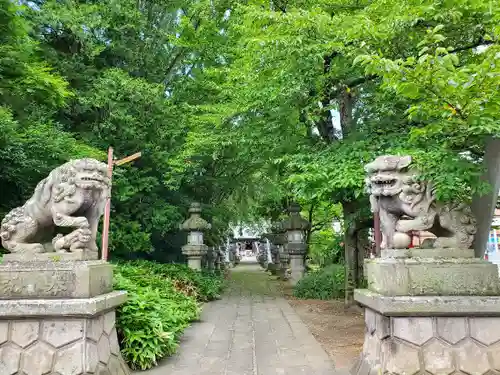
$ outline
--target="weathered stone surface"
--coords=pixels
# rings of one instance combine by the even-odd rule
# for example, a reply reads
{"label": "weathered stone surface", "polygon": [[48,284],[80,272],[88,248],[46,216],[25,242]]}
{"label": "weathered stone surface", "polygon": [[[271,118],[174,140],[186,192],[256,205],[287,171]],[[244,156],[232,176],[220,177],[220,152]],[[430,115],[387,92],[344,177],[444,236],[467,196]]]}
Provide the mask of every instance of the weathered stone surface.
{"label": "weathered stone surface", "polygon": [[380,356],[381,348],[381,342],[376,336],[367,334],[364,341],[363,350],[366,359],[371,362],[375,362]]}
{"label": "weathered stone surface", "polygon": [[365,259],[366,275],[369,281],[368,290],[389,296],[430,296],[434,295],[443,296],[463,295],[486,296],[499,294],[498,270],[497,266],[481,259],[457,258],[453,259],[409,258],[405,259],[387,258]]}
{"label": "weathered stone surface", "polygon": [[97,343],[99,339],[103,333],[104,329],[103,327],[104,317],[102,314],[101,316],[100,316],[96,318],[87,320],[86,325],[87,323],[87,329],[86,334],[87,338],[91,339]]}
{"label": "weathered stone surface", "polygon": [[492,360],[492,367],[497,371],[499,371],[500,369],[500,343],[497,343],[489,348],[490,355]]}
{"label": "weathered stone surface", "polygon": [[204,220],[201,216],[202,211],[201,204],[197,202],[193,202],[190,207],[188,211],[190,215],[189,218],[180,225],[180,229],[185,231],[192,232],[201,232],[206,231],[211,229],[211,224]]}
{"label": "weathered stone surface", "polygon": [[421,346],[422,345],[433,337],[433,325],[432,318],[422,318],[400,317],[396,317],[392,319],[393,327],[393,334],[394,336],[413,344]]}
{"label": "weathered stone surface", "polygon": [[187,244],[181,248],[183,254],[187,256],[188,260],[188,266],[193,269],[201,269],[201,261],[208,251],[208,246],[205,245],[203,241],[203,232],[211,229],[211,224],[201,217],[202,208],[200,203],[195,202],[191,204],[189,211],[190,217],[180,225],[180,229],[188,232]]}
{"label": "weathered stone surface", "polygon": [[47,344],[43,342],[37,342],[32,346],[27,349],[22,355],[22,370],[28,375],[34,375],[47,374],[51,369],[55,351],[52,347]]}
{"label": "weathered stone surface", "polygon": [[1,321],[0,324],[0,345],[4,343],[8,340],[9,328],[9,322]]}
{"label": "weathered stone surface", "polygon": [[115,325],[115,319],[116,321],[115,312],[113,311],[106,313],[103,318],[103,326],[104,332],[108,335],[110,335]]}
{"label": "weathered stone surface", "polygon": [[107,335],[102,335],[97,345],[98,349],[99,361],[105,364],[108,364],[111,353],[110,347],[110,343],[108,338]]}
{"label": "weathered stone surface", "polygon": [[456,351],[457,355],[458,368],[463,371],[469,374],[484,374],[490,368],[488,360],[487,349],[469,339],[467,339],[463,344],[458,347]]}
{"label": "weathered stone surface", "polygon": [[[2,221],[0,231],[3,246],[11,253],[4,256],[0,269],[0,375],[94,375],[99,372],[108,375],[129,375],[129,370],[120,354],[115,326],[115,308],[126,301],[126,292],[113,291],[112,265],[97,259],[96,234],[99,220],[109,193],[110,181],[106,165],[94,159],[81,159],[66,163],[52,171],[37,187],[36,194],[21,207],[15,208]],[[51,234],[58,226],[70,229],[67,235],[57,234],[51,244],[30,243]],[[116,366],[108,365],[112,350]]]}
{"label": "weathered stone surface", "polygon": [[459,258],[468,259],[474,258],[474,250],[472,249],[441,248],[433,248],[429,249],[423,248],[412,248],[408,249],[381,249],[381,258],[404,258],[427,259],[431,258],[436,259],[455,259]]}
{"label": "weathered stone surface", "polygon": [[79,317],[83,316],[92,317],[98,315],[101,311],[110,310],[124,303],[128,297],[125,291],[114,291],[109,293],[92,298],[72,299],[29,299],[7,300],[0,300],[0,317],[4,318],[13,318],[21,316],[34,318],[48,316],[63,316],[70,317],[75,316]]}
{"label": "weathered stone surface", "polygon": [[[0,344],[0,375],[93,375],[98,373],[98,363],[100,362],[104,374],[111,369],[111,356],[118,364],[110,374],[117,375],[129,375],[130,373],[123,360],[120,353],[116,329],[114,325],[114,312],[109,312],[104,304],[101,311],[106,311],[106,317],[102,315],[91,317],[61,317],[57,319],[53,316],[48,318],[41,316],[34,319],[0,321],[8,331],[7,342]],[[71,305],[70,300],[62,300]],[[104,332],[105,325],[109,335]],[[61,303],[53,299],[52,303]]]}
{"label": "weathered stone surface", "polygon": [[188,256],[188,267],[195,270],[201,270],[202,267],[201,264],[202,257],[200,256],[196,256],[191,254],[187,255],[187,254],[189,253],[184,252],[184,248],[182,253]]}
{"label": "weathered stone surface", "polygon": [[451,344],[455,344],[467,336],[467,318],[461,317],[438,317],[436,322],[437,326],[437,332],[440,337],[444,340]]}
{"label": "weathered stone surface", "polygon": [[[380,218],[383,235],[382,248],[392,249],[397,247],[394,241],[399,234],[406,234],[412,231],[430,231],[438,236],[433,247],[470,249],[476,230],[476,220],[470,207],[465,204],[456,205],[437,201],[434,189],[431,182],[421,180],[413,168],[410,168],[412,161],[411,156],[384,155],[379,157],[365,166],[366,176],[366,186],[370,196],[370,201],[373,212],[380,212]],[[399,245],[406,246],[406,241]]]}
{"label": "weathered stone surface", "polygon": [[367,334],[372,335],[374,334],[377,328],[376,325],[376,318],[377,314],[372,310],[370,309],[366,309],[365,312],[365,326]]}
{"label": "weathered stone surface", "polygon": [[[95,159],[86,158],[70,161],[56,168],[43,180],[37,186],[36,193],[21,207],[17,207],[10,211],[2,221],[0,231],[3,247],[12,253],[16,253],[23,256],[25,261],[30,261],[33,254],[47,252],[46,248],[40,243],[28,243],[30,238],[42,237],[42,230],[50,233],[56,226],[74,228],[72,232],[66,235],[58,234],[52,241],[52,251],[61,252],[78,252],[86,249],[97,252],[96,238],[98,223],[101,216],[110,187],[110,180],[107,174],[107,165]],[[89,204],[83,210],[82,204]],[[78,214],[85,211],[85,215]]]}
{"label": "weathered stone surface", "polygon": [[11,324],[11,338],[12,342],[23,348],[27,347],[32,343],[37,340],[39,333],[39,322],[34,320],[28,320],[24,321],[13,321]]}
{"label": "weathered stone surface", "polygon": [[21,349],[12,344],[8,343],[3,345],[0,348],[0,374],[4,375],[12,375],[17,373],[20,367]]}
{"label": "weathered stone surface", "polygon": [[99,375],[111,375],[111,373],[108,367],[102,364],[99,364],[98,367],[96,374]]}
{"label": "weathered stone surface", "polygon": [[43,322],[42,332],[42,336],[44,341],[57,348],[59,348],[83,337],[84,327],[84,322],[81,320],[71,320],[48,320]]}
{"label": "weathered stone surface", "polygon": [[[489,317],[485,319],[464,316],[460,317],[384,317],[390,320],[393,329],[388,336],[377,335],[377,329],[372,335],[367,327],[363,351],[359,359],[360,365],[350,371],[352,375],[360,375],[368,373],[389,373],[393,375],[422,374],[442,375],[455,374],[470,374],[487,375],[496,373],[500,368],[500,342],[495,341],[497,333],[500,329],[500,314],[496,317]],[[377,321],[378,312],[368,311],[367,324],[372,324],[373,320]],[[485,329],[490,330],[491,334],[482,334]],[[424,332],[417,332],[420,328]]]}
{"label": "weathered stone surface", "polygon": [[395,296],[385,296],[375,292],[365,289],[357,289],[354,293],[354,299],[361,304],[369,308],[386,316],[483,316],[500,315],[500,296]]}
{"label": "weathered stone surface", "polygon": [[453,350],[451,346],[434,339],[433,341],[424,346],[422,350],[424,366],[425,370],[432,374],[442,374],[444,375],[452,373],[454,371],[453,360]]}
{"label": "weathered stone surface", "polygon": [[303,255],[290,255],[290,281],[292,285],[295,285],[303,276],[305,271],[304,264]]}
{"label": "weathered stone surface", "polygon": [[418,350],[401,341],[391,340],[383,341],[381,355],[382,357],[386,358],[386,370],[395,374],[409,374],[407,375],[415,374],[420,368]]}
{"label": "weathered stone surface", "polygon": [[87,342],[86,345],[85,357],[86,356],[84,363],[84,369],[86,372],[95,373],[97,370],[99,362],[99,357],[98,348],[96,344],[92,342]]}
{"label": "weathered stone surface", "polygon": [[53,370],[62,374],[79,375],[83,373],[83,356],[84,346],[83,342],[76,342],[67,347],[59,350],[56,355],[54,366]]}
{"label": "weathered stone surface", "polygon": [[31,255],[28,261],[23,253],[17,253],[5,254],[2,259],[2,263],[8,264],[9,263],[15,263],[33,261],[45,262],[76,261],[95,261],[99,259],[99,255],[97,251],[92,251],[87,249],[83,249],[85,250],[75,252],[59,253],[50,252],[33,254]]}
{"label": "weathered stone surface", "polygon": [[118,339],[116,329],[114,327],[109,336],[110,350],[111,353],[115,355],[119,355],[120,351]]}
{"label": "weathered stone surface", "polygon": [[485,345],[490,345],[496,342],[500,341],[500,331],[498,325],[498,318],[492,317],[477,317],[475,318],[469,318],[470,334],[472,338],[476,340]]}
{"label": "weathered stone surface", "polygon": [[104,261],[90,261],[73,262],[65,261],[49,261],[13,262],[0,265],[0,298],[41,298],[46,297],[55,298],[88,298],[111,292],[112,288],[112,266]]}
{"label": "weathered stone surface", "polygon": [[122,375],[124,370],[123,366],[124,366],[123,362],[118,359],[118,358],[114,356],[110,356],[108,367],[111,375]]}
{"label": "weathered stone surface", "polygon": [[[376,329],[375,333],[379,340],[381,340],[390,336],[391,332],[391,327],[390,318],[386,316],[376,313],[372,311],[375,315]],[[366,310],[370,310],[372,309],[368,309]]]}

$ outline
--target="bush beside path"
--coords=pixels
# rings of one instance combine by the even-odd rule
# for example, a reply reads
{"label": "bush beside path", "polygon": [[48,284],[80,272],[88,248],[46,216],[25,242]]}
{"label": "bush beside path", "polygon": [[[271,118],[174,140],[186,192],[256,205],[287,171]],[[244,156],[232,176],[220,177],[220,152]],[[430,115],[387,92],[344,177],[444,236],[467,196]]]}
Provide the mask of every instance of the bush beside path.
{"label": "bush beside path", "polygon": [[195,271],[184,265],[176,264],[164,264],[147,261],[134,261],[115,263],[114,286],[116,290],[126,290],[128,294],[128,301],[117,310],[117,328],[122,355],[131,369],[136,370],[144,370],[149,369],[157,365],[161,359],[172,355],[177,351],[180,338],[186,328],[199,319],[203,303],[214,300],[219,298],[225,284],[223,275],[215,272]]}

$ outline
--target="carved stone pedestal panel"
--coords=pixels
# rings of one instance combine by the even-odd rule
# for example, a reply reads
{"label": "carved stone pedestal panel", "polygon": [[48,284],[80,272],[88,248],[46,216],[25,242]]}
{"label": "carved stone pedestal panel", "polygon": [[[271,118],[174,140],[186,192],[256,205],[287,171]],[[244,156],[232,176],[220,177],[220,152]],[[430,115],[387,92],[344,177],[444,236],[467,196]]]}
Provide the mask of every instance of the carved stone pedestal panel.
{"label": "carved stone pedestal panel", "polygon": [[113,288],[113,282],[112,265],[105,262],[96,260],[92,261],[35,261],[13,262],[4,260],[0,267],[0,299],[13,298],[88,298],[111,292]]}
{"label": "carved stone pedestal panel", "polygon": [[423,295],[499,295],[498,270],[497,266],[485,260],[474,258],[473,250],[455,249],[409,249],[407,250],[383,250],[381,258],[369,259],[365,260],[365,268],[370,290],[386,295],[400,296]]}

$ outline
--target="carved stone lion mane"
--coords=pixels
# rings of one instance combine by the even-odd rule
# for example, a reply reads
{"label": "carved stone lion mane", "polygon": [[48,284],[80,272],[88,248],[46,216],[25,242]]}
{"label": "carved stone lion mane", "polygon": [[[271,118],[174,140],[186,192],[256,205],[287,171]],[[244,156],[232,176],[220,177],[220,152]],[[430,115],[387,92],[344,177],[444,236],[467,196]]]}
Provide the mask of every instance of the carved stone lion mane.
{"label": "carved stone lion mane", "polygon": [[23,206],[15,208],[7,214],[1,223],[0,235],[3,247],[13,253],[42,253],[48,251],[41,242],[47,233],[53,233],[55,227],[64,227],[75,228],[72,232],[64,236],[59,234],[53,239],[52,243],[55,250],[63,252],[84,250],[97,251],[96,237],[99,220],[103,212],[110,186],[106,164],[94,159],[87,158],[70,161],[52,170],[47,177],[38,183],[32,196]]}
{"label": "carved stone lion mane", "polygon": [[412,231],[429,231],[437,236],[433,248],[470,248],[476,232],[476,221],[469,206],[462,204],[447,204],[437,201],[432,183],[418,179],[418,172],[411,169],[411,156],[400,156],[388,155],[379,157],[365,166],[367,191],[370,195],[372,210],[379,212],[383,238],[382,246],[389,249],[394,248],[394,238],[399,234],[406,234]]}

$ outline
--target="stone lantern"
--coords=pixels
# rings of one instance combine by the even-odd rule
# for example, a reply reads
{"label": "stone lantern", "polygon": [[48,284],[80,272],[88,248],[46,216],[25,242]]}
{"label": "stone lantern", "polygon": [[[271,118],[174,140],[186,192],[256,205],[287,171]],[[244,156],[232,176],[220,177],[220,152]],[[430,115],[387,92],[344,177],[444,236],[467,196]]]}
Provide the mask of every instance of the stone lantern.
{"label": "stone lantern", "polygon": [[280,279],[285,280],[289,280],[289,275],[290,259],[291,259],[285,247],[286,246],[281,246],[277,249],[278,255],[277,255],[279,262],[279,268],[278,275]]}
{"label": "stone lantern", "polygon": [[293,202],[288,209],[289,217],[281,223],[282,228],[286,233],[286,239],[285,252],[289,257],[291,272],[291,282],[294,284],[301,279],[304,273],[304,258],[307,248],[304,232],[310,228],[310,223],[300,216],[301,206]]}
{"label": "stone lantern", "polygon": [[188,232],[187,243],[186,245],[182,247],[182,253],[188,257],[188,266],[193,269],[200,270],[201,268],[201,258],[208,252],[208,248],[204,243],[203,236],[203,232],[211,229],[211,224],[206,221],[201,216],[202,209],[200,203],[191,203],[189,211],[190,217],[185,222],[180,225],[180,229]]}
{"label": "stone lantern", "polygon": [[[277,275],[282,272],[279,270],[284,267],[287,269],[288,267],[288,263],[285,256],[282,260],[280,257],[281,252],[280,250],[283,246],[286,241],[283,230],[282,231],[280,223],[274,223],[271,228],[271,233],[266,234],[272,245],[270,246],[271,260],[267,266],[267,270],[273,275]],[[281,260],[287,263],[286,264],[282,264]]]}

